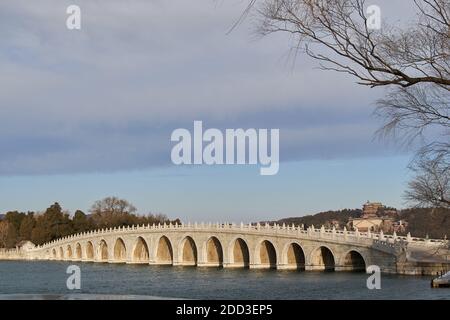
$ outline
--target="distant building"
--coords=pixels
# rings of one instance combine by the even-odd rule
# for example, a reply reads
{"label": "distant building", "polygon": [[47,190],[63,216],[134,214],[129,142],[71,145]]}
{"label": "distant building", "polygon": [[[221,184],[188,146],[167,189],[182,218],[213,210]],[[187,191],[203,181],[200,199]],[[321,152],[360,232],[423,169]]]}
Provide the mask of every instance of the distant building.
{"label": "distant building", "polygon": [[[391,232],[393,229],[394,218],[390,216],[384,215],[384,207],[382,203],[378,202],[371,202],[367,201],[363,206],[362,214],[360,218],[350,218],[347,225],[350,229],[355,230],[357,229],[362,232],[372,231],[377,232],[381,231],[386,232]],[[380,215],[383,214],[383,216]]]}
{"label": "distant building", "polygon": [[32,242],[27,240],[22,240],[24,241],[20,241],[16,246],[17,249],[31,250],[31,249],[35,248],[35,246]]}
{"label": "distant building", "polygon": [[363,205],[362,215],[361,218],[367,218],[376,217],[378,216],[378,212],[379,210],[384,208],[383,204],[379,202],[372,202],[366,201],[368,202]]}
{"label": "distant building", "polygon": [[383,230],[383,232],[391,232],[393,224],[393,219],[389,217],[374,217],[372,218],[353,218],[349,223],[351,229],[355,230],[357,229],[362,232],[372,231],[377,232]]}
{"label": "distant building", "polygon": [[408,222],[404,220],[400,220],[393,223],[393,230],[397,233],[405,233],[408,226]]}
{"label": "distant building", "polygon": [[396,216],[397,218],[398,213],[396,209],[383,209],[383,216],[387,216],[395,218]]}
{"label": "distant building", "polygon": [[338,220],[333,219],[333,220],[326,221],[325,223],[325,227],[329,228],[333,228],[333,227],[337,229],[338,229],[340,228],[340,224]]}

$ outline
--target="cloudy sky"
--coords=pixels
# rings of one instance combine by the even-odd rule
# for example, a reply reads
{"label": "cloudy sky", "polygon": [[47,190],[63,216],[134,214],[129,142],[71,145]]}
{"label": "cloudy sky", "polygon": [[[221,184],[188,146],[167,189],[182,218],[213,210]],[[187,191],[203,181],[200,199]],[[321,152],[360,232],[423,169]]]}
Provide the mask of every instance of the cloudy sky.
{"label": "cloudy sky", "polygon": [[[359,207],[367,200],[377,200],[393,206],[404,207],[401,196],[408,178],[407,166],[411,154],[392,143],[375,139],[374,132],[381,123],[371,115],[375,101],[384,91],[359,87],[347,76],[318,70],[316,62],[302,55],[294,57],[291,50],[292,39],[282,34],[260,38],[256,36],[251,17],[230,33],[230,29],[248,3],[242,0],[170,0],[86,0],[56,1],[3,0],[0,5],[0,212],[11,210],[43,210],[55,200],[71,211],[79,208],[86,211],[94,201],[108,195],[123,197],[134,203],[141,212],[160,212],[183,220],[240,221],[260,220],[302,215],[322,210]],[[170,159],[170,133],[177,128],[192,129],[194,120],[202,120],[205,127],[223,128],[280,128],[280,170],[277,176],[260,176],[258,166],[174,166]],[[370,1],[381,6],[383,15],[396,21],[412,10],[409,1]],[[72,4],[80,5],[82,15],[82,29],[74,32],[66,28],[66,7]]]}

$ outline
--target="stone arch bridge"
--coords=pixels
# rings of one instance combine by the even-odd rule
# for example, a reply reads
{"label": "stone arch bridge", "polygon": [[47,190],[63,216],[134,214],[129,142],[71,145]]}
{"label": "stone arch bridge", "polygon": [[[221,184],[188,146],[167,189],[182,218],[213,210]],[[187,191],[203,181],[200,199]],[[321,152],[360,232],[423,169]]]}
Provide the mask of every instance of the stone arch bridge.
{"label": "stone arch bridge", "polygon": [[411,249],[429,251],[447,245],[446,240],[432,240],[397,236],[378,233],[351,231],[310,227],[306,230],[301,227],[278,225],[210,224],[197,224],[170,225],[147,225],[105,229],[82,233],[66,237],[38,246],[31,246],[16,253],[22,259],[54,260],[73,261],[162,265],[236,268],[240,267],[313,270],[364,271],[371,265],[378,265],[382,272],[395,273],[425,273],[408,259]]}

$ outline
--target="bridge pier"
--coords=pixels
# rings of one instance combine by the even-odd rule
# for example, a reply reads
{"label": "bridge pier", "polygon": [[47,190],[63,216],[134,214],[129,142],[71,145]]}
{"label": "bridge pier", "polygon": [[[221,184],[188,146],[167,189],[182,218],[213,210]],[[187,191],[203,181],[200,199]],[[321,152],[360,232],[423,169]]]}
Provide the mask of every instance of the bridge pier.
{"label": "bridge pier", "polygon": [[200,262],[196,265],[199,267],[208,267],[217,268],[222,267],[222,264],[218,263],[206,262]]}
{"label": "bridge pier", "polygon": [[155,261],[151,261],[147,264],[151,265],[160,266],[169,266],[176,265],[171,261],[161,261],[159,262]]}
{"label": "bridge pier", "polygon": [[223,268],[235,269],[238,268],[249,268],[249,266],[247,265],[245,265],[241,263],[228,263],[224,262],[223,264]]}
{"label": "bridge pier", "polygon": [[278,270],[300,270],[304,268],[300,268],[296,265],[288,264],[278,264],[276,268]]}
{"label": "bridge pier", "polygon": [[331,270],[337,271],[335,266],[331,267],[333,266],[315,265],[309,265],[305,266],[305,271],[333,271]]}
{"label": "bridge pier", "polygon": [[335,271],[349,272],[354,271],[365,271],[366,268],[364,266],[364,270],[360,269],[356,269],[352,266],[335,266]]}
{"label": "bridge pier", "polygon": [[251,269],[277,269],[277,267],[276,265],[268,264],[250,264],[249,267]]}
{"label": "bridge pier", "polygon": [[126,262],[126,264],[141,265],[147,265],[150,263],[147,261],[136,261],[130,260]]}

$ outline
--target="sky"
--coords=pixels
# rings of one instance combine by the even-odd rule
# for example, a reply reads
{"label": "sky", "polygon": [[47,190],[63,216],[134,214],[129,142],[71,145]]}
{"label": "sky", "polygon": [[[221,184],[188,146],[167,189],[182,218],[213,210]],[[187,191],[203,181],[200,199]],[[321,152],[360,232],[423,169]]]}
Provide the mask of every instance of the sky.
{"label": "sky", "polygon": [[[255,34],[255,18],[251,16],[229,33],[231,28],[245,8],[248,1],[182,0],[109,0],[34,1],[5,0],[0,3],[0,175],[0,212],[11,210],[43,210],[55,201],[72,212],[78,209],[87,212],[94,201],[112,195],[127,199],[137,207],[140,213],[160,213],[186,221],[253,221],[305,215],[325,210],[361,207],[366,200],[380,201],[390,206],[405,207],[402,197],[410,174],[406,168],[411,158],[411,152],[389,141],[378,139],[373,135],[382,122],[372,115],[375,103],[386,91],[358,86],[352,78],[346,75],[318,70],[316,62],[301,54],[293,55],[291,38],[283,33],[260,38]],[[280,128],[280,170],[276,176],[260,176],[258,165],[200,166],[175,166],[171,161],[171,132],[178,128],[192,129],[194,120],[202,120],[205,128]],[[394,21],[405,19],[412,9],[409,1],[368,1],[381,6],[383,16]],[[66,8],[73,3],[81,7],[82,30],[68,30]]]}

